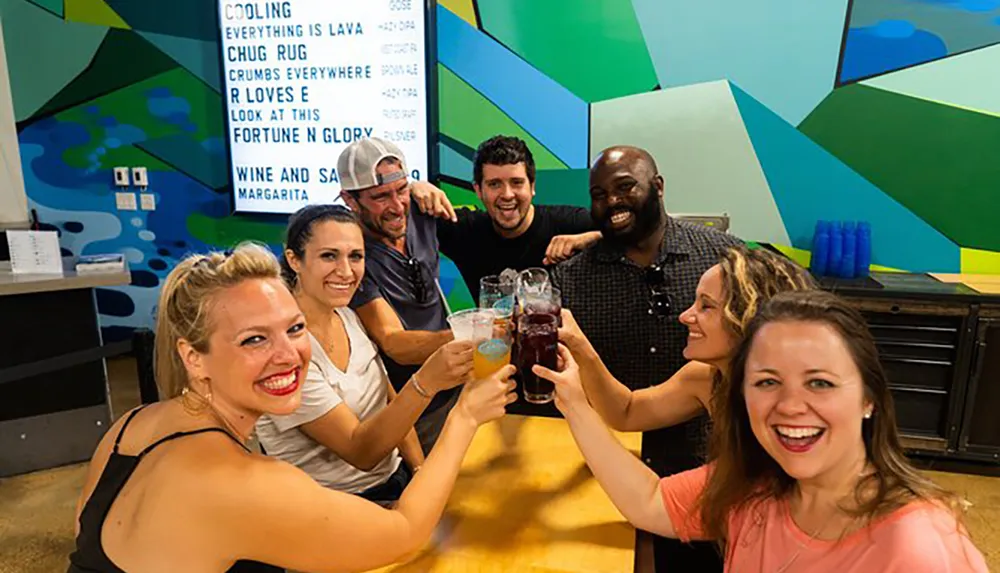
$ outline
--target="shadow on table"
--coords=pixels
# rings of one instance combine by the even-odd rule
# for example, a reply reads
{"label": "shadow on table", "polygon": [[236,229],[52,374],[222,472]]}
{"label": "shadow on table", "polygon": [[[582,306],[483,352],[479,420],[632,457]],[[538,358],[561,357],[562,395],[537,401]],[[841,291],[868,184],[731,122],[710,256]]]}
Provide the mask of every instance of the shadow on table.
{"label": "shadow on table", "polygon": [[[586,464],[581,465],[556,487],[542,489],[530,488],[510,478],[510,487],[503,489],[503,498],[494,501],[502,508],[493,514],[480,514],[457,510],[450,512],[456,526],[442,538],[442,549],[457,549],[471,547],[481,547],[496,550],[504,550],[536,542],[571,541],[628,549],[634,547],[633,527],[625,521],[585,525],[578,528],[560,529],[538,522],[539,513],[549,504],[574,492],[592,479],[592,474]],[[463,473],[458,480],[476,480],[487,474],[497,477],[496,470],[517,471],[517,461],[503,455],[493,458],[478,468]],[[475,484],[464,484],[455,491],[470,492]],[[469,493],[464,493],[454,500],[458,508]]]}

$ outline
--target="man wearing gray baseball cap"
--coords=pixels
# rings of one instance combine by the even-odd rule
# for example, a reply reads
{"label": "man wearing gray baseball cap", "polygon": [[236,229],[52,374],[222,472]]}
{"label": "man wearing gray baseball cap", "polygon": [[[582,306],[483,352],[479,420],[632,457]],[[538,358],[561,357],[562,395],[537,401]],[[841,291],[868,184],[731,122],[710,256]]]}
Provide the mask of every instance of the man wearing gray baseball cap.
{"label": "man wearing gray baseball cap", "polygon": [[[439,274],[439,248],[434,217],[411,207],[410,186],[404,155],[393,143],[377,138],[358,140],[344,149],[339,158],[337,167],[342,189],[341,197],[350,208],[359,214],[365,233],[365,274],[350,304],[362,321],[366,330],[379,347],[385,367],[394,388],[401,389],[431,354],[454,338],[446,321],[448,310],[437,281]],[[424,453],[428,453],[438,437],[449,412],[457,400],[461,386],[435,394],[415,425]],[[452,206],[444,199],[447,206],[441,205],[432,212],[444,215]],[[471,371],[471,344],[467,357]]]}

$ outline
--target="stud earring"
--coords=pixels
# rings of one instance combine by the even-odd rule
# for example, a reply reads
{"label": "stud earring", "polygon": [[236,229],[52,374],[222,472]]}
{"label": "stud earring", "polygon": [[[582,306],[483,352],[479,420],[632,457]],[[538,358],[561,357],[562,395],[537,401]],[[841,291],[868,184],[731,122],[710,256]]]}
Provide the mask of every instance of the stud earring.
{"label": "stud earring", "polygon": [[867,410],[869,411],[865,412],[864,417],[866,419],[870,419],[873,413],[872,410]]}

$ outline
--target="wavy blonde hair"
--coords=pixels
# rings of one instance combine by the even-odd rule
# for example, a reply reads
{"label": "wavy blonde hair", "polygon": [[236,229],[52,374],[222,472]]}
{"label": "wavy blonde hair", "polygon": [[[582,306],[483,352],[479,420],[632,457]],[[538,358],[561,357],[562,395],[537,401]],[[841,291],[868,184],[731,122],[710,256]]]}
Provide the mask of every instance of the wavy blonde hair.
{"label": "wavy blonde hair", "polygon": [[788,291],[811,290],[819,287],[808,271],[790,259],[762,248],[730,247],[724,254],[719,263],[723,282],[723,299],[721,303],[725,327],[738,339],[742,339],[750,322],[761,306],[778,293]]}
{"label": "wavy blonde hair", "polygon": [[190,255],[178,264],[169,274],[161,290],[157,312],[154,357],[155,375],[161,399],[170,399],[180,395],[189,384],[188,374],[177,350],[177,342],[183,338],[201,353],[209,351],[209,339],[214,326],[211,321],[211,308],[216,296],[222,291],[250,279],[281,279],[281,270],[277,258],[266,246],[246,241],[230,252],[218,252]]}

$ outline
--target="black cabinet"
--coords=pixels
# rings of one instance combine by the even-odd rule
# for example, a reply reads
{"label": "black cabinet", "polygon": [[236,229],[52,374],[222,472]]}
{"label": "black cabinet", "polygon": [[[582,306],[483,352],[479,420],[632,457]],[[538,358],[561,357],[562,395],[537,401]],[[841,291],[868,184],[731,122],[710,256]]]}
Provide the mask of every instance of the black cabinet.
{"label": "black cabinet", "polygon": [[977,322],[974,350],[974,365],[969,378],[958,444],[958,449],[971,458],[1000,463],[1000,307],[984,307]]}
{"label": "black cabinet", "polygon": [[922,301],[918,295],[893,296],[885,292],[875,292],[870,297],[856,293],[839,293],[864,315],[875,340],[894,400],[899,428],[904,444],[910,452],[933,457],[995,463],[1000,464],[1000,304],[987,297],[933,297]]}
{"label": "black cabinet", "polygon": [[975,319],[968,304],[933,303],[907,300],[849,298],[853,305],[863,313],[875,340],[894,400],[899,429],[907,446],[913,450],[938,454],[956,450],[960,425],[955,422],[961,415],[964,406],[966,381],[969,371],[972,327]]}

